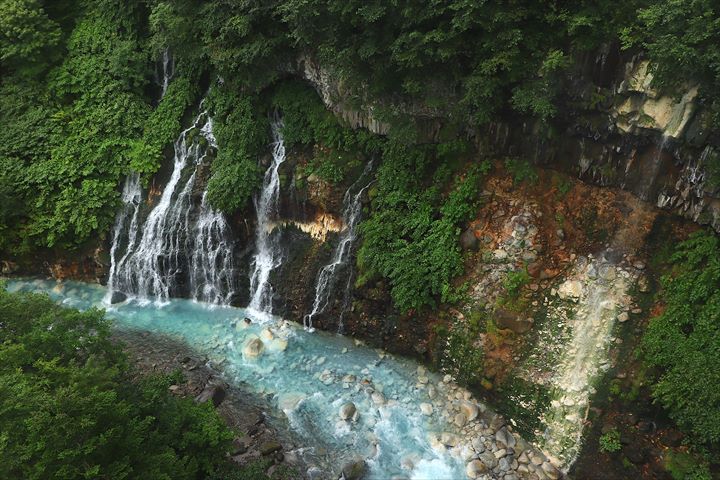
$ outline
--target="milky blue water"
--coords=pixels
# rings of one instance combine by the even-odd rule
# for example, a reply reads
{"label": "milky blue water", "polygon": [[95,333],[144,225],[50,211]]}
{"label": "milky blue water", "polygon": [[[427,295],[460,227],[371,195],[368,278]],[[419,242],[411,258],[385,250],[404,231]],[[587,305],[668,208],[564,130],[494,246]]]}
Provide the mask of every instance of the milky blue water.
{"label": "milky blue water", "polygon": [[[463,462],[451,455],[431,448],[428,438],[430,432],[442,432],[446,426],[436,419],[429,420],[420,413],[419,404],[428,401],[427,394],[417,384],[417,364],[408,360],[395,358],[341,336],[320,332],[308,333],[299,326],[278,319],[257,318],[244,309],[214,306],[182,299],[173,299],[161,307],[151,304],[127,303],[109,307],[101,303],[106,292],[102,286],[71,282],[58,283],[53,280],[11,280],[7,289],[44,292],[63,305],[80,309],[94,307],[105,308],[116,328],[141,330],[170,336],[182,340],[195,350],[204,354],[222,371],[227,381],[253,393],[271,398],[272,404],[287,415],[291,427],[316,459],[321,457],[322,478],[329,478],[329,469],[337,473],[345,462],[360,457],[368,460],[368,479],[408,478],[412,480],[465,479]],[[344,421],[339,418],[340,407],[349,400],[356,405],[360,417],[355,421]],[[257,358],[244,354],[244,346],[253,338],[260,338],[265,348]],[[431,374],[427,374],[433,384],[439,380]],[[245,316],[253,320],[248,326],[244,320]]]}

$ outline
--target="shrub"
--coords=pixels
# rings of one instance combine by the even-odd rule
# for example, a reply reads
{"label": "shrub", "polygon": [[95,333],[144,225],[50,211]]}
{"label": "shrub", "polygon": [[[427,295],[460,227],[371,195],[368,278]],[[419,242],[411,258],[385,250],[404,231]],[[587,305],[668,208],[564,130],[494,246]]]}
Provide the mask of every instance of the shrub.
{"label": "shrub", "polygon": [[506,168],[513,178],[514,185],[518,185],[527,181],[528,183],[535,184],[538,180],[538,174],[534,167],[525,159],[513,158],[508,158],[505,162]]}
{"label": "shrub", "polygon": [[515,299],[520,295],[522,288],[530,282],[531,278],[527,270],[527,266],[515,271],[508,272],[503,285],[508,295],[511,299]]}
{"label": "shrub", "polygon": [[599,437],[600,450],[607,453],[613,453],[619,451],[622,447],[620,440],[620,434],[617,429],[613,429]]}

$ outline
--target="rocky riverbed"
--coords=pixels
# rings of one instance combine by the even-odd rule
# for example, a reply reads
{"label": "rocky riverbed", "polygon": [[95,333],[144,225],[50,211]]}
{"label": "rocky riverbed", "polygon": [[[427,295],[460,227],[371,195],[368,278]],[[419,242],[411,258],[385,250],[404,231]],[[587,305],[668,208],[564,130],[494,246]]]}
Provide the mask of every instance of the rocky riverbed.
{"label": "rocky riverbed", "polygon": [[[425,479],[533,479],[560,478],[562,474],[539,450],[521,439],[512,425],[455,384],[450,376],[442,377],[413,362],[365,346],[359,341],[320,332],[310,334],[297,325],[278,319],[243,318],[250,313],[239,309],[209,306],[185,300],[173,300],[162,307],[133,303],[123,304],[107,311],[142,371],[170,371],[181,368],[188,377],[186,384],[173,386],[175,393],[191,395],[201,401],[213,401],[227,420],[246,435],[238,435],[233,458],[242,463],[263,456],[298,467],[308,478]],[[8,288],[43,291],[64,304],[82,309],[101,305],[104,288],[75,282],[35,281],[11,282]]]}
{"label": "rocky riverbed", "polygon": [[271,476],[275,470],[283,466],[293,470],[293,478],[305,478],[302,474],[307,468],[295,451],[299,440],[294,437],[286,422],[263,398],[247,394],[242,387],[229,384],[222,374],[205,355],[197,352],[182,342],[164,335],[134,330],[115,330],[112,339],[121,343],[138,373],[142,375],[182,373],[185,382],[170,386],[170,391],[176,395],[194,398],[198,402],[212,402],[225,422],[236,435],[229,455],[233,462],[241,466],[260,459],[269,460],[269,466],[266,473]]}

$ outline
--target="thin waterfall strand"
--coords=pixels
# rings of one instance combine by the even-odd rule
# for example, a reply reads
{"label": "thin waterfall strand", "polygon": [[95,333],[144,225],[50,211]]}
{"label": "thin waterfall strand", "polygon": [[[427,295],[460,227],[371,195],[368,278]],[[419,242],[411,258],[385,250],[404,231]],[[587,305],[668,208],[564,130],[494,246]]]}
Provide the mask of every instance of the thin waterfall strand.
{"label": "thin waterfall strand", "polygon": [[367,183],[353,194],[359,182],[364,181],[372,168],[372,162],[369,162],[359,179],[345,192],[343,203],[343,223],[345,227],[341,233],[339,243],[335,249],[330,263],[326,265],[320,270],[316,284],[315,296],[311,313],[305,316],[303,323],[306,329],[313,330],[312,320],[315,316],[323,312],[327,307],[337,281],[337,276],[342,266],[346,265],[351,255],[352,246],[357,234],[357,227],[362,211],[362,196],[372,182]]}
{"label": "thin waterfall strand", "polygon": [[273,160],[264,175],[263,187],[260,195],[256,202],[257,219],[256,252],[253,262],[250,280],[250,291],[251,299],[249,308],[255,311],[268,314],[272,314],[272,304],[273,290],[269,281],[270,273],[280,265],[281,257],[277,243],[273,235],[273,221],[277,215],[280,189],[279,167],[285,160],[285,148],[282,133],[283,125],[281,119],[275,119],[271,125],[274,142],[272,154]]}

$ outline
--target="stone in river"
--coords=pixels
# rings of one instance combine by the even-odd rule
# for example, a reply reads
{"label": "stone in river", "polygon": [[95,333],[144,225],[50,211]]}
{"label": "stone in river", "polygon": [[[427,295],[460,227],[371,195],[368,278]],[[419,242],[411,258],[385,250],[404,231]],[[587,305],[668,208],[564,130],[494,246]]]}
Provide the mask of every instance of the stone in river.
{"label": "stone in river", "polygon": [[256,337],[252,337],[245,344],[243,348],[243,353],[246,357],[255,358],[261,355],[264,349],[263,341]]}
{"label": "stone in river", "polygon": [[348,420],[352,418],[356,412],[356,408],[355,404],[351,402],[347,402],[341,406],[339,414],[342,420]]}
{"label": "stone in river", "polygon": [[113,292],[110,299],[110,303],[113,304],[121,303],[127,299],[127,295],[121,292],[117,291],[113,291]]}

